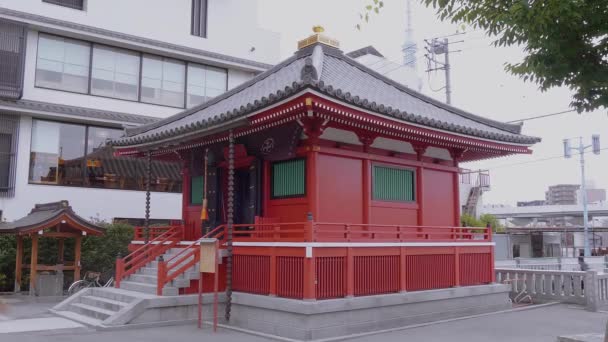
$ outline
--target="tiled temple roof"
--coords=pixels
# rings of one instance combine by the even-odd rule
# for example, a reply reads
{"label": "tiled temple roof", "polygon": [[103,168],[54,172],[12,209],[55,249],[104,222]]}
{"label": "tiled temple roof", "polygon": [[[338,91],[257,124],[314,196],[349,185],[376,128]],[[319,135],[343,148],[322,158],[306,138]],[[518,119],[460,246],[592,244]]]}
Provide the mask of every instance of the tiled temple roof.
{"label": "tiled temple roof", "polygon": [[96,235],[103,234],[104,229],[87,221],[76,214],[67,201],[59,201],[50,203],[40,204],[36,204],[29,214],[13,222],[0,222],[0,234],[15,234],[24,233],[46,229],[58,224],[57,220],[64,218],[71,220],[68,224],[73,228],[89,232]]}
{"label": "tiled temple roof", "polygon": [[521,134],[521,125],[507,124],[475,115],[446,104],[419,93],[384,76],[344,55],[339,49],[321,44],[314,44],[298,51],[290,58],[243,84],[203,104],[154,123],[128,129],[125,137],[114,140],[112,144],[116,147],[138,146],[176,139],[185,135],[218,129],[230,122],[300,93],[306,89],[311,89],[342,102],[398,120],[444,131],[501,142],[531,145],[541,139]]}

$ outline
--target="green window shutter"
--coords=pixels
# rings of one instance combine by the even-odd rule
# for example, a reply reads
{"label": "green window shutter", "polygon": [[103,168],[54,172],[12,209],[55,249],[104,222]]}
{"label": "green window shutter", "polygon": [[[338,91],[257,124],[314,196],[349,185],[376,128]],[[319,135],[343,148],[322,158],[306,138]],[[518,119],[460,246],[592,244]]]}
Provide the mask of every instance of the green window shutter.
{"label": "green window shutter", "polygon": [[272,198],[289,197],[305,196],[305,159],[296,159],[293,160],[272,163]]}
{"label": "green window shutter", "polygon": [[190,203],[196,205],[200,205],[202,204],[203,194],[203,176],[195,176],[197,177],[192,177],[191,182],[191,196]]}
{"label": "green window shutter", "polygon": [[383,166],[374,166],[373,179],[373,200],[396,201],[403,202],[414,201],[414,172],[410,170]]}

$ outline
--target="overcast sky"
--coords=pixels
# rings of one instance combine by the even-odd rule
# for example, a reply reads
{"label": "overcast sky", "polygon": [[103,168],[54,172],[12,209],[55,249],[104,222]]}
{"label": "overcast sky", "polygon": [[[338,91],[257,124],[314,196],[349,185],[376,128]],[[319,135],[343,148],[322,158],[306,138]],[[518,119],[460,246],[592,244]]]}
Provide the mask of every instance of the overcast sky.
{"label": "overcast sky", "polygon": [[[450,55],[452,70],[452,104],[470,112],[502,121],[507,121],[568,110],[571,94],[567,88],[556,89],[543,93],[538,90],[536,85],[524,82],[504,72],[504,62],[518,62],[523,55],[521,47],[497,48],[490,46],[492,39],[485,36],[483,32],[466,27],[467,34],[450,37],[451,41],[465,41],[452,44],[452,50],[461,50]],[[533,155],[515,156],[465,164],[461,167],[476,169],[490,169],[492,180],[492,190],[484,195],[484,204],[513,204],[517,201],[543,199],[547,186],[560,183],[580,184],[580,165],[577,157],[568,160],[562,159],[562,139],[583,136],[586,143],[590,144],[592,134],[601,134],[603,145],[608,147],[608,116],[606,109],[580,115],[574,112],[563,115],[524,122],[524,134],[542,137],[542,142],[534,146]],[[374,15],[361,31],[356,31],[355,26],[359,21],[359,14],[368,0],[309,0],[305,1],[283,0],[260,0],[259,16],[262,27],[281,33],[282,58],[288,58],[295,50],[297,41],[310,35],[312,25],[323,25],[326,34],[340,41],[342,50],[348,52],[371,44],[388,58],[398,62],[402,60],[401,47],[403,43],[406,20],[406,0],[385,0],[385,6],[380,15]],[[445,93],[431,91],[443,86],[443,74],[425,74],[426,61],[423,55],[424,39],[451,34],[463,29],[455,25],[439,21],[434,15],[434,11],[419,4],[419,0],[413,0],[412,22],[419,49],[418,72],[423,81],[423,93],[444,101]],[[598,156],[587,153],[587,181],[601,188],[608,188],[608,149]]]}

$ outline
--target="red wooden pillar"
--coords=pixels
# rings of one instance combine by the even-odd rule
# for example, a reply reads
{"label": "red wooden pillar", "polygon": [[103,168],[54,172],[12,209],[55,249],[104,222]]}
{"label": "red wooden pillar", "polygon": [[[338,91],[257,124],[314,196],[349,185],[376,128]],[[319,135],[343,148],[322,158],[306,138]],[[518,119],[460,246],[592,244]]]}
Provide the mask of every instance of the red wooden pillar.
{"label": "red wooden pillar", "polygon": [[362,164],[363,170],[362,169],[363,183],[363,216],[362,214],[364,224],[368,224],[372,223],[371,220],[371,163],[369,159],[364,159]]}
{"label": "red wooden pillar", "polygon": [[455,171],[453,175],[453,181],[454,203],[454,226],[458,228],[461,224],[460,223],[460,210],[461,212],[460,204],[459,183],[459,172]]}
{"label": "red wooden pillar", "polygon": [[459,227],[460,225],[460,212],[461,210],[460,205],[459,182],[459,172],[458,165],[459,161],[463,156],[466,150],[462,149],[451,149],[449,151],[451,156],[453,160],[453,165],[456,169],[453,174],[454,210],[454,226]]}
{"label": "red wooden pillar", "polygon": [[32,236],[31,257],[30,264],[30,295],[36,295],[36,285],[38,254],[38,234],[34,233]]}
{"label": "red wooden pillar", "polygon": [[347,248],[346,265],[346,297],[354,297],[354,258],[353,247]]}
{"label": "red wooden pillar", "polygon": [[406,274],[408,270],[406,268],[406,251],[405,247],[400,247],[400,259],[399,263],[400,267],[399,271],[400,287],[400,291],[402,292],[406,292],[407,285],[407,281]]}
{"label": "red wooden pillar", "polygon": [[307,248],[311,248],[310,252],[313,255],[309,255],[308,250],[304,259],[304,273],[303,296],[303,300],[316,300],[316,272],[314,250],[310,247],[304,247]]}
{"label": "red wooden pillar", "polygon": [[455,272],[454,277],[455,277],[454,282],[455,286],[460,286],[460,247],[454,247],[454,258],[455,256],[454,263],[455,263],[454,268]]}
{"label": "red wooden pillar", "polygon": [[[363,203],[363,209],[362,216],[364,225],[371,223],[371,162],[366,155],[363,160],[362,166],[363,168],[362,172],[363,198],[362,205]],[[357,132],[358,139],[362,144],[362,148],[364,153],[369,153],[370,147],[374,142],[377,136],[368,132]]]}
{"label": "red wooden pillar", "polygon": [[413,144],[412,145],[417,156],[417,160],[420,162],[420,166],[416,170],[417,174],[416,181],[416,201],[418,205],[417,218],[417,222],[420,227],[424,225],[424,168],[423,158],[425,151],[426,153],[427,145]]}
{"label": "red wooden pillar", "polygon": [[269,292],[270,296],[276,296],[277,294],[277,279],[276,248],[272,246],[271,251],[270,260],[270,264],[269,277],[270,275]]}
{"label": "red wooden pillar", "polygon": [[318,154],[319,146],[309,146],[309,150],[307,154],[307,190],[308,194],[309,210],[313,216],[313,220],[318,221],[319,207],[319,196],[317,176],[317,166]]}

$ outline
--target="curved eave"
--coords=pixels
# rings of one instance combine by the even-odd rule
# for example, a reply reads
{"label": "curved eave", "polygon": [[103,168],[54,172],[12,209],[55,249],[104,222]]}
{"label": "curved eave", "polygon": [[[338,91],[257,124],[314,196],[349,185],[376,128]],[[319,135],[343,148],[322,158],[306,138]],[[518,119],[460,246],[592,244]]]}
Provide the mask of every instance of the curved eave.
{"label": "curved eave", "polygon": [[[335,89],[330,86],[326,87],[322,82],[313,81],[309,83],[294,83],[290,91],[270,95],[245,106],[235,109],[228,113],[222,113],[211,118],[188,124],[164,132],[151,134],[144,133],[130,137],[121,138],[111,144],[117,149],[134,148],[140,148],[152,149],[177,140],[183,140],[189,137],[198,137],[227,129],[229,124],[239,120],[243,120],[255,113],[266,110],[270,110],[277,105],[294,99],[307,93],[327,96],[342,103],[336,104],[341,105],[353,106],[372,113],[406,123],[473,138],[484,139],[499,143],[531,146],[540,141],[540,138],[506,132],[502,133],[490,132],[459,125],[455,125],[409,113],[367,101]],[[300,91],[295,92],[299,87]]]}
{"label": "curved eave", "polygon": [[[74,229],[85,232],[89,235],[101,235],[105,233],[103,228],[92,224],[67,210],[62,210],[56,214],[40,222],[28,225],[16,227],[12,229],[6,229],[4,230],[0,229],[0,234],[6,234],[27,235],[32,234],[45,229],[52,228],[59,224],[64,224]],[[65,220],[65,224],[61,222]]]}

